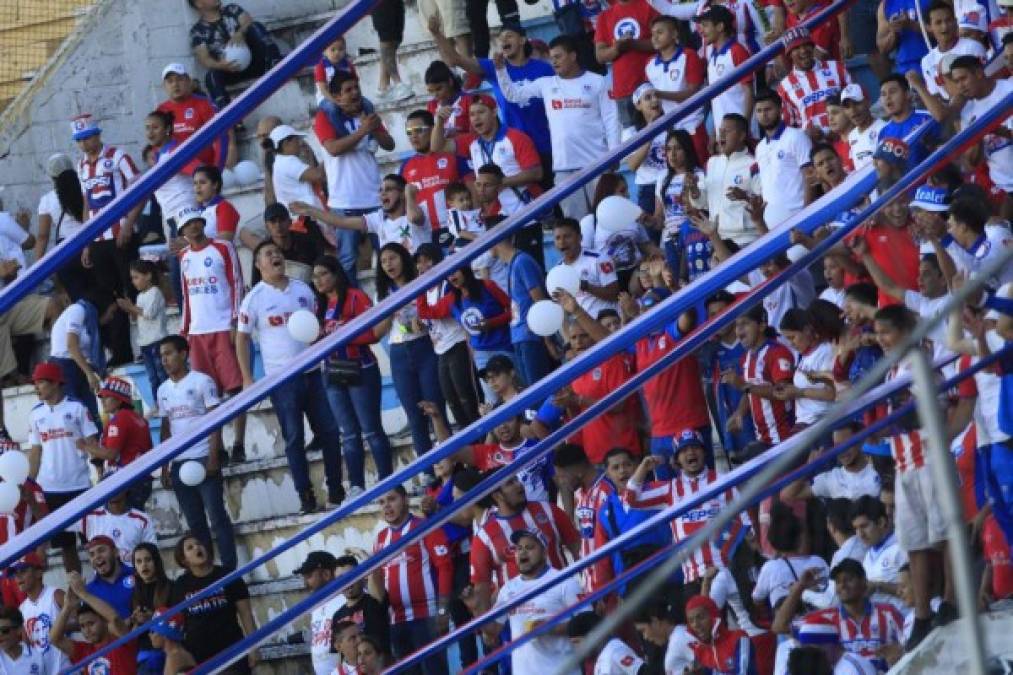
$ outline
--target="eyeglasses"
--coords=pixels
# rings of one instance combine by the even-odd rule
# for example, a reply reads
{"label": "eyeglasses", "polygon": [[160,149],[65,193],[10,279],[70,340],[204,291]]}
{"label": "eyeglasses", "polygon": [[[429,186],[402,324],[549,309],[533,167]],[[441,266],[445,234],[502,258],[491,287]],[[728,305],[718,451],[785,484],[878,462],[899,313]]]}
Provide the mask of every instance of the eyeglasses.
{"label": "eyeglasses", "polygon": [[414,127],[406,128],[406,134],[409,136],[417,135],[421,135],[427,133],[432,128],[427,126],[420,127]]}

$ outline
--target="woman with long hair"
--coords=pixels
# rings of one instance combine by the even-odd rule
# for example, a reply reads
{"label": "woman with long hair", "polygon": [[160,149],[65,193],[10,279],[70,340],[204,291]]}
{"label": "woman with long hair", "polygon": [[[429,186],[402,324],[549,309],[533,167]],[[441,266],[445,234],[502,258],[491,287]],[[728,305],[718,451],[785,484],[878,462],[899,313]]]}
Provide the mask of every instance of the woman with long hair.
{"label": "woman with long hair", "polygon": [[83,191],[72,161],[66,154],[58,153],[51,156],[47,161],[47,172],[53,182],[53,188],[40,199],[38,210],[38,233],[33,251],[34,260],[39,260],[50,247],[75,234],[83,228],[86,218]]}
{"label": "woman with long hair", "polygon": [[461,80],[445,62],[436,60],[430,63],[424,74],[424,82],[428,93],[434,98],[427,103],[427,110],[435,116],[440,108],[449,108],[451,112],[449,117],[445,120],[444,131],[448,139],[471,131],[469,112],[472,97],[468,95],[463,95]]}
{"label": "woman with long hair", "polygon": [[[242,579],[237,579],[223,587],[202,602],[184,611],[185,647],[199,664],[252,633],[256,627],[250,603],[248,588]],[[214,563],[211,545],[202,541],[193,532],[187,532],[177,542],[174,552],[175,562],[183,571],[173,584],[169,605],[174,606],[227,575],[229,571]],[[220,672],[230,675],[245,675],[251,673],[259,659],[257,649],[253,648],[245,659],[239,660]]]}
{"label": "woman with long hair", "polygon": [[708,236],[696,228],[690,220],[684,205],[691,194],[697,197],[703,189],[704,177],[691,135],[682,129],[668,131],[665,142],[665,158],[667,169],[656,183],[655,194],[654,221],[662,227],[661,240],[667,266],[679,280],[692,281],[710,269],[713,248]]}
{"label": "woman with long hair", "polygon": [[[794,401],[795,417],[794,433],[814,424],[824,415],[836,398],[836,388],[833,381],[834,348],[830,341],[836,335],[827,335],[835,330],[823,326],[819,315],[808,309],[793,308],[784,313],[779,326],[781,334],[799,355],[792,381],[774,384],[773,397],[783,401]],[[840,327],[836,332],[840,335]]]}
{"label": "woman with long hair", "polygon": [[240,214],[232,203],[222,197],[223,182],[222,173],[215,165],[204,165],[195,169],[193,173],[193,190],[199,207],[204,210],[202,214],[205,220],[205,234],[208,238],[217,239],[223,239],[231,242],[235,240],[239,226]]}
{"label": "woman with long hair", "polygon": [[[389,440],[382,426],[381,415],[382,382],[377,360],[371,348],[387,330],[386,321],[357,336],[330,356],[327,374],[327,398],[341,430],[343,455],[347,464],[350,487],[348,497],[354,497],[365,489],[363,437],[369,446],[380,479],[392,474],[392,454]],[[352,286],[336,257],[327,255],[318,258],[313,265],[312,280],[319,297],[318,312],[324,334],[330,334],[371,307],[372,303],[364,292]]]}
{"label": "woman with long hair", "polygon": [[[436,303],[432,305],[426,295],[419,296],[416,300],[419,316],[424,319],[444,319],[453,317],[469,335],[475,366],[481,371],[492,357],[499,354],[513,360],[513,352],[510,337],[511,302],[505,293],[492,280],[479,280],[470,265],[465,265],[447,276],[448,292]],[[482,380],[486,404],[494,404],[497,400],[496,393]]]}
{"label": "woman with long hair", "polygon": [[[415,302],[409,302],[398,309],[391,319],[389,333],[390,362],[394,386],[408,420],[416,453],[419,457],[432,447],[429,419],[417,405],[423,400],[433,402],[443,416],[444,400],[440,389],[436,354],[418,314]],[[383,300],[390,294],[416,278],[417,273],[414,261],[405,247],[393,242],[385,245],[379,250],[376,280],[378,300]]]}
{"label": "woman with long hair", "polygon": [[[157,608],[168,606],[173,584],[165,572],[164,565],[157,546],[148,542],[144,542],[135,547],[132,553],[131,562],[134,570],[131,603],[132,613],[129,620],[130,627],[134,628],[148,622],[152,617]],[[152,646],[148,632],[138,636],[138,675],[162,675],[164,666],[164,652]]]}

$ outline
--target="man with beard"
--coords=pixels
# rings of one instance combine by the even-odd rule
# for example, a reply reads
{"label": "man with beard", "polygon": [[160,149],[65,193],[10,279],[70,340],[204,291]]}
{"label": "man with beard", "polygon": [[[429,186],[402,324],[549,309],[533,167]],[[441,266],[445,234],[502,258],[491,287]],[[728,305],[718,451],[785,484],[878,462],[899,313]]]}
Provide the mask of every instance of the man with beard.
{"label": "man with beard", "polygon": [[775,92],[767,90],[757,93],[754,108],[755,117],[763,135],[756,147],[756,156],[764,205],[763,218],[766,227],[775,227],[802,209],[806,202],[806,187],[811,184],[812,168],[810,158],[812,143],[807,132],[793,126],[788,126],[782,118],[782,100]]}
{"label": "man with beard", "polygon": [[91,538],[86,545],[90,563],[95,572],[95,576],[87,585],[87,590],[107,603],[115,609],[120,617],[125,619],[132,614],[131,601],[134,587],[133,569],[120,561],[118,550],[115,541],[107,535],[98,535]]}
{"label": "man with beard", "polygon": [[[518,529],[511,534],[509,540],[514,548],[514,561],[518,574],[504,584],[499,591],[496,602],[497,607],[528,591],[534,586],[562,575],[562,570],[551,567],[547,558],[548,542],[543,532],[537,529]],[[509,611],[510,635],[515,638],[534,630],[555,614],[575,604],[579,598],[579,584],[573,575]],[[548,633],[534,639],[513,651],[511,664],[514,673],[555,673],[562,660],[572,654],[573,648],[567,637],[565,624],[559,624]],[[502,625],[497,620],[482,626],[483,640],[491,647],[499,642]],[[574,669],[572,673],[577,674],[580,670]]]}

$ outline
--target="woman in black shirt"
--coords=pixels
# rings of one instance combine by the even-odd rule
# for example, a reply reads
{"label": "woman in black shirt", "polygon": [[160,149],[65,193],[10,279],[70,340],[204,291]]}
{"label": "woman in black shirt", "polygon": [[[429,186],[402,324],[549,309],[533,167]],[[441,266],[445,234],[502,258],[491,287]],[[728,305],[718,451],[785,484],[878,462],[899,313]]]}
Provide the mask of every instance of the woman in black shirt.
{"label": "woman in black shirt", "polygon": [[[184,645],[198,663],[202,663],[256,630],[246,584],[241,578],[221,588],[214,594],[198,602],[184,611],[185,619],[184,628],[185,636]],[[187,533],[177,543],[174,553],[175,561],[183,571],[173,584],[170,605],[175,605],[192,596],[228,574],[227,570],[213,563],[213,551],[192,533]],[[219,672],[229,675],[244,675],[250,673],[258,660],[257,650],[253,648],[245,659],[234,663],[228,668]]]}

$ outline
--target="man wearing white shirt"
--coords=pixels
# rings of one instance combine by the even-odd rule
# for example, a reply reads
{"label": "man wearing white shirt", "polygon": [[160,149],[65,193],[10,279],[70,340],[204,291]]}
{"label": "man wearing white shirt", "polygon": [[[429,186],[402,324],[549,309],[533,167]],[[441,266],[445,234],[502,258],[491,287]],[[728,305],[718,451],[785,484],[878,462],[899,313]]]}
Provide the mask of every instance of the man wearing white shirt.
{"label": "man wearing white shirt", "polygon": [[275,148],[275,157],[271,174],[276,200],[290,209],[292,202],[300,201],[317,206],[321,204],[314,189],[315,184],[325,182],[327,177],[323,165],[310,166],[301,158],[306,134],[298,131],[288,125],[283,124],[276,127],[270,132],[269,137]]}
{"label": "man wearing white shirt", "polygon": [[[47,323],[55,319],[59,311],[55,304],[51,299],[36,293],[30,293],[20,300],[15,305],[0,316],[0,381],[17,376],[17,363],[11,342],[12,337],[42,333]],[[23,249],[29,235],[5,213],[0,213],[0,289],[22,274],[27,267]],[[5,234],[4,220],[11,220],[8,224],[12,234],[22,233],[26,237],[19,240],[13,239]]]}
{"label": "man wearing white shirt", "polygon": [[841,104],[853,126],[847,137],[850,158],[855,171],[859,170],[872,163],[874,153],[878,147],[880,130],[886,125],[886,121],[871,116],[870,103],[861,85],[857,83],[850,83],[841,90]]}
{"label": "man wearing white shirt", "polygon": [[614,264],[610,258],[582,249],[580,227],[574,219],[562,218],[555,222],[553,230],[555,248],[562,254],[562,258],[558,264],[568,266],[575,270],[580,276],[579,288],[575,297],[582,308],[596,321],[600,312],[605,309],[618,310],[617,300],[620,289]]}
{"label": "man wearing white shirt", "polygon": [[108,536],[115,544],[121,562],[128,565],[133,565],[132,554],[137,545],[145,542],[157,545],[157,539],[154,520],[146,513],[138,509],[130,508],[127,503],[127,492],[124,491],[111,497],[104,507],[98,508],[84,515],[81,522],[82,534],[87,542],[98,536]]}
{"label": "man wearing white shirt", "polygon": [[731,239],[741,246],[747,245],[756,239],[760,233],[747,212],[746,205],[749,197],[763,194],[757,163],[746,147],[748,135],[748,123],[744,117],[736,113],[727,113],[718,128],[718,145],[721,152],[710,157],[706,167],[705,189],[700,191],[702,195],[694,197],[691,191],[690,197],[694,207],[708,209],[710,219],[716,223],[719,237]]}
{"label": "man wearing white shirt", "polygon": [[[578,61],[577,43],[572,36],[560,35],[551,41],[549,47],[550,62],[557,75],[516,82],[508,76],[505,60],[499,55],[496,60],[497,80],[505,98],[512,102],[522,104],[533,98],[541,98],[544,104],[552,145],[553,168],[557,185],[562,182],[619,144],[619,123],[616,102],[608,96],[609,84],[601,75],[583,70]],[[587,214],[591,207],[596,181],[592,181],[559,203],[565,216],[578,219]]]}
{"label": "man wearing white shirt", "polygon": [[[551,567],[547,561],[545,536],[536,530],[515,530],[510,536],[519,575],[507,581],[499,591],[494,608],[502,606],[512,599],[529,591],[532,587],[562,575],[562,571]],[[570,576],[509,611],[510,633],[514,640],[535,629],[557,613],[577,603],[580,589],[576,576]],[[558,625],[549,632],[533,639],[513,651],[511,664],[514,673],[556,673],[562,661],[573,653],[573,647],[566,636],[566,625]],[[482,626],[483,640],[490,646],[498,642],[503,623],[498,619]],[[580,671],[574,668],[570,674],[577,675]]]}
{"label": "man wearing white shirt", "polygon": [[909,608],[899,596],[898,579],[901,567],[908,563],[908,556],[897,540],[883,503],[877,498],[865,496],[857,500],[852,509],[852,523],[858,537],[868,548],[862,563],[865,570],[872,601],[891,603],[904,614]]}
{"label": "man wearing white shirt", "polygon": [[[592,653],[597,655],[593,672],[594,675],[646,675],[650,670],[643,659],[631,649],[629,645],[620,638],[613,636],[594,645]],[[578,613],[571,618],[567,626],[567,633],[571,642],[576,650],[601,621],[601,616],[594,611],[589,610]]]}
{"label": "man wearing white shirt", "polygon": [[[213,530],[222,567],[235,569],[237,561],[233,526],[224,503],[224,483],[221,473],[220,455],[222,444],[221,432],[219,427],[180,454],[170,463],[162,467],[161,480],[164,487],[173,490],[190,530],[205,544],[210,545]],[[162,441],[195,427],[204,428],[204,417],[221,402],[215,382],[208,375],[189,368],[187,360],[189,356],[189,344],[182,336],[170,335],[162,340],[159,347],[160,357],[168,379],[160,385],[157,394],[157,407],[162,416],[161,435]],[[204,467],[206,475],[203,481],[194,487],[186,484],[180,479],[180,467],[188,461],[200,462]]]}
{"label": "man wearing white shirt", "polygon": [[799,128],[787,126],[783,120],[781,98],[774,92],[766,89],[755,96],[754,113],[763,135],[756,147],[756,156],[763,199],[766,203],[763,216],[765,224],[772,229],[802,209],[806,202],[806,179],[812,171],[810,157],[812,143],[808,135]]}
{"label": "man wearing white shirt", "polygon": [[927,28],[937,44],[921,60],[921,72],[927,89],[930,94],[948,103],[951,99],[951,90],[953,86],[942,71],[943,58],[967,55],[974,56],[983,62],[987,59],[984,47],[978,41],[964,37],[960,37],[957,19],[952,5],[940,0],[936,0],[927,10]]}
{"label": "man wearing white shirt", "polygon": [[[781,494],[783,500],[807,499],[813,497],[828,499],[844,498],[854,500],[864,495],[878,497],[881,491],[881,480],[868,456],[863,453],[860,445],[855,445],[841,453],[837,458],[838,466],[816,475],[809,485],[804,479],[783,488]],[[854,431],[846,428],[835,432],[834,439],[835,443],[844,442]]]}
{"label": "man wearing white shirt", "polygon": [[0,673],[14,675],[55,675],[56,671],[51,669],[41,650],[33,647],[23,640],[23,627],[24,621],[21,613],[16,607],[2,607],[0,611]]}
{"label": "man wearing white shirt", "polygon": [[[285,369],[308,345],[293,338],[288,329],[287,320],[297,311],[316,312],[316,295],[304,282],[288,277],[285,272],[285,259],[279,247],[271,241],[264,241],[254,251],[254,262],[263,279],[246,295],[241,307],[236,342],[244,389],[253,385],[250,354],[252,333],[256,330],[265,371],[268,375]],[[326,396],[322,369],[314,367],[278,388],[271,395],[271,401],[285,440],[285,452],[304,515],[315,512],[318,506],[311,482],[304,440],[304,416],[308,419],[315,438],[320,439],[327,485],[328,502],[336,507],[345,497],[342,479],[340,432]]]}
{"label": "man wearing white shirt", "polygon": [[[338,593],[313,609],[310,622],[310,641],[311,657],[315,675],[331,675],[340,661],[339,655],[332,651],[332,617],[345,603],[345,595]],[[327,551],[311,551],[300,567],[292,572],[302,577],[306,588],[311,594],[334,580],[337,559]]]}

